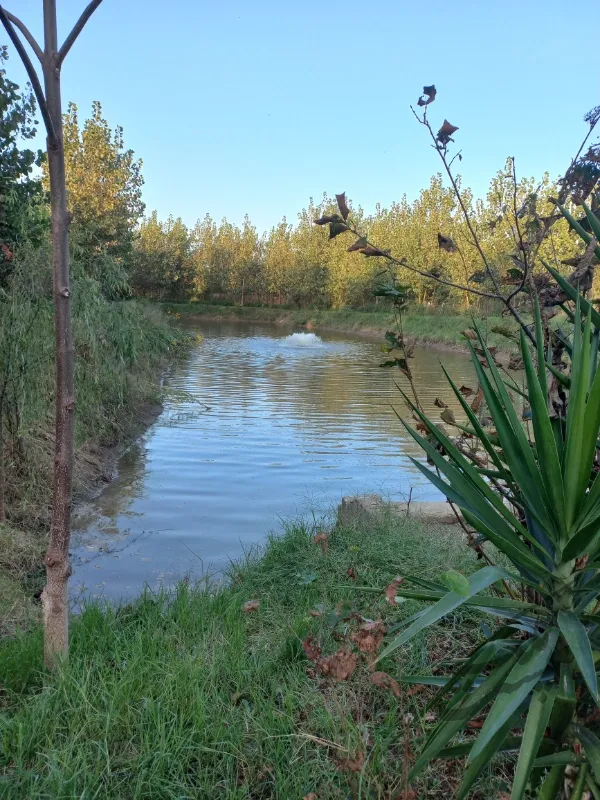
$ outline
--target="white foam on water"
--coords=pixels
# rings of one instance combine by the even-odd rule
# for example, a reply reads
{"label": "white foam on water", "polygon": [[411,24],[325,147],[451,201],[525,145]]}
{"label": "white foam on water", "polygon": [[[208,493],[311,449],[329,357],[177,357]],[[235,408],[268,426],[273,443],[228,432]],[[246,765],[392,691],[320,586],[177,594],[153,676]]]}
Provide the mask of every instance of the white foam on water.
{"label": "white foam on water", "polygon": [[284,343],[289,346],[300,347],[322,347],[323,343],[320,337],[313,333],[305,333],[302,332],[298,333],[294,333],[284,338]]}

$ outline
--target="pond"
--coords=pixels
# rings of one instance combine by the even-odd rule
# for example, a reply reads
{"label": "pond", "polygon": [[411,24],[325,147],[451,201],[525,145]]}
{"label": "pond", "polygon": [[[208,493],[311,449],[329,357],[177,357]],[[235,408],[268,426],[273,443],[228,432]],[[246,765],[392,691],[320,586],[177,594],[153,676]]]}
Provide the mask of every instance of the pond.
{"label": "pond", "polygon": [[[172,366],[167,378],[167,397],[162,415],[120,461],[117,477],[74,523],[72,593],[117,600],[135,597],[145,585],[167,585],[186,575],[193,577],[217,573],[286,521],[308,516],[317,521],[333,514],[343,495],[378,493],[392,499],[441,499],[409,459],[421,455],[395,415],[392,406],[405,418],[409,416],[395,383],[408,391],[407,381],[397,369],[382,369],[381,341],[334,333],[309,334],[266,324],[195,321],[188,323],[200,340],[185,360]],[[417,347],[411,365],[418,394],[425,411],[438,421],[440,412],[433,402],[438,395],[457,411],[459,407],[440,369],[440,359],[458,384],[474,385],[473,371],[468,356],[453,352]]]}

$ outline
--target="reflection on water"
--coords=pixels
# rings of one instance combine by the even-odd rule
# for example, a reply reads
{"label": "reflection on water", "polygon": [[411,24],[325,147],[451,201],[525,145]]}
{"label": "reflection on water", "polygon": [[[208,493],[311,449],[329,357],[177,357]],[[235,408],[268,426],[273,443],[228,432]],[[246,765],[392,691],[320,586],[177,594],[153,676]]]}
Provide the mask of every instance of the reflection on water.
{"label": "reflection on water", "polygon": [[[391,404],[406,417],[395,383],[404,380],[397,370],[380,369],[380,342],[365,341],[349,335],[292,333],[261,323],[194,322],[193,327],[203,338],[185,362],[174,366],[169,377],[169,396],[160,419],[121,461],[118,479],[108,486],[85,515],[77,521],[73,553],[73,589],[117,599],[135,596],[143,586],[170,582],[184,575],[217,571],[280,525],[280,520],[308,513],[320,516],[339,503],[342,495],[376,492],[395,498],[435,499],[439,496],[408,459],[420,454],[392,412]],[[433,401],[439,395],[458,413],[459,406],[445,382],[439,363],[440,358],[458,383],[472,384],[473,374],[469,359],[461,354],[417,348],[411,368],[425,413],[440,418]]]}

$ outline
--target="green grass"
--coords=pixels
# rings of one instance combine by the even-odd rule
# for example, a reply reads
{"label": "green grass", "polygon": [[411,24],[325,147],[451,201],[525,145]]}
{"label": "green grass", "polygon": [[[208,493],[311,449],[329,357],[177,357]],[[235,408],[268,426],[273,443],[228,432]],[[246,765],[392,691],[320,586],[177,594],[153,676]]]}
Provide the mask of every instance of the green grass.
{"label": "green grass", "polygon": [[[91,606],[73,622],[70,663],[52,676],[42,672],[41,631],[37,628],[16,638],[0,640],[0,796],[6,800],[74,798],[173,799],[206,798],[299,800],[314,791],[319,800],[355,798],[396,798],[401,795],[405,743],[412,754],[417,736],[434,721],[424,719],[425,692],[395,696],[371,684],[365,659],[346,683],[313,674],[301,642],[312,633],[329,656],[357,623],[350,621],[332,630],[326,616],[343,602],[366,617],[391,623],[414,612],[419,606],[411,601],[394,608],[387,603],[382,590],[399,573],[412,571],[433,578],[450,565],[468,572],[478,566],[473,553],[463,544],[457,527],[426,526],[410,520],[382,519],[378,524],[339,527],[330,534],[328,555],[312,539],[314,532],[300,525],[269,541],[261,558],[255,554],[230,571],[231,584],[214,592],[182,583],[172,597],[147,593],[132,605],[114,609]],[[460,611],[379,665],[393,676],[405,672],[447,670],[480,634],[478,618]],[[449,798],[461,773],[461,762],[446,762],[429,770],[415,789],[415,798]],[[499,762],[484,779],[471,798],[490,798],[507,783],[508,762]],[[363,769],[352,773],[338,763],[364,753]],[[242,604],[251,599],[260,599],[260,609],[248,615],[242,612]],[[361,586],[381,587],[381,592],[360,591]],[[313,609],[326,609],[320,617],[310,615]],[[352,568],[356,584],[347,575]]]}
{"label": "green grass", "polygon": [[[304,309],[293,310],[274,307],[219,305],[197,302],[182,303],[165,303],[164,307],[171,315],[192,316],[202,316],[208,319],[251,321],[262,321],[282,324],[297,325],[348,332],[360,332],[372,334],[381,334],[394,326],[394,316],[388,309],[380,311]],[[471,318],[468,314],[450,313],[443,311],[436,313],[423,313],[416,310],[406,312],[402,319],[406,335],[415,336],[420,343],[443,345],[465,349],[462,331],[471,325]],[[490,316],[484,320],[478,319],[484,329],[489,329],[488,344],[505,349],[514,349],[508,339],[490,329],[498,326],[516,331],[515,324],[499,316]]]}

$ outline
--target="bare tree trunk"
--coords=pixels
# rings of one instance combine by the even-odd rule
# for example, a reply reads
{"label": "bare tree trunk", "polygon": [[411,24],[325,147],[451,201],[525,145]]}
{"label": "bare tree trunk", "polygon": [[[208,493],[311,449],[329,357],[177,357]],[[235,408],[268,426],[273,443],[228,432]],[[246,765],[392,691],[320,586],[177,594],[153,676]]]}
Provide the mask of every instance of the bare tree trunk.
{"label": "bare tree trunk", "polygon": [[69,266],[69,216],[67,208],[60,80],[60,69],[57,63],[58,49],[56,7],[56,0],[44,0],[45,67],[44,74],[46,100],[55,135],[52,139],[48,138],[48,163],[51,193],[51,222],[53,253],[53,288],[55,332],[56,390],[55,445],[51,527],[49,544],[45,558],[47,583],[42,595],[45,633],[44,652],[46,665],[52,667],[57,657],[65,657],[68,652],[68,579],[71,573],[69,554],[74,446],[74,415],[75,401],[74,378],[74,352],[71,317],[71,296]]}
{"label": "bare tree trunk", "polygon": [[[56,397],[55,442],[51,526],[49,544],[45,558],[47,583],[42,595],[45,634],[44,653],[46,665],[52,669],[57,659],[68,655],[68,579],[71,573],[69,555],[74,449],[74,419],[75,401],[74,378],[74,351],[71,316],[71,298],[68,237],[70,220],[67,203],[61,96],[61,68],[64,60],[83,28],[103,0],[91,0],[84,10],[60,48],[58,44],[56,0],[43,0],[44,42],[43,51],[23,22],[0,6],[0,21],[6,30],[24,65],[37,99],[47,132],[48,165],[50,181],[53,260],[53,289],[56,354]],[[37,73],[15,29],[21,32],[40,62],[45,85],[43,90]]]}

